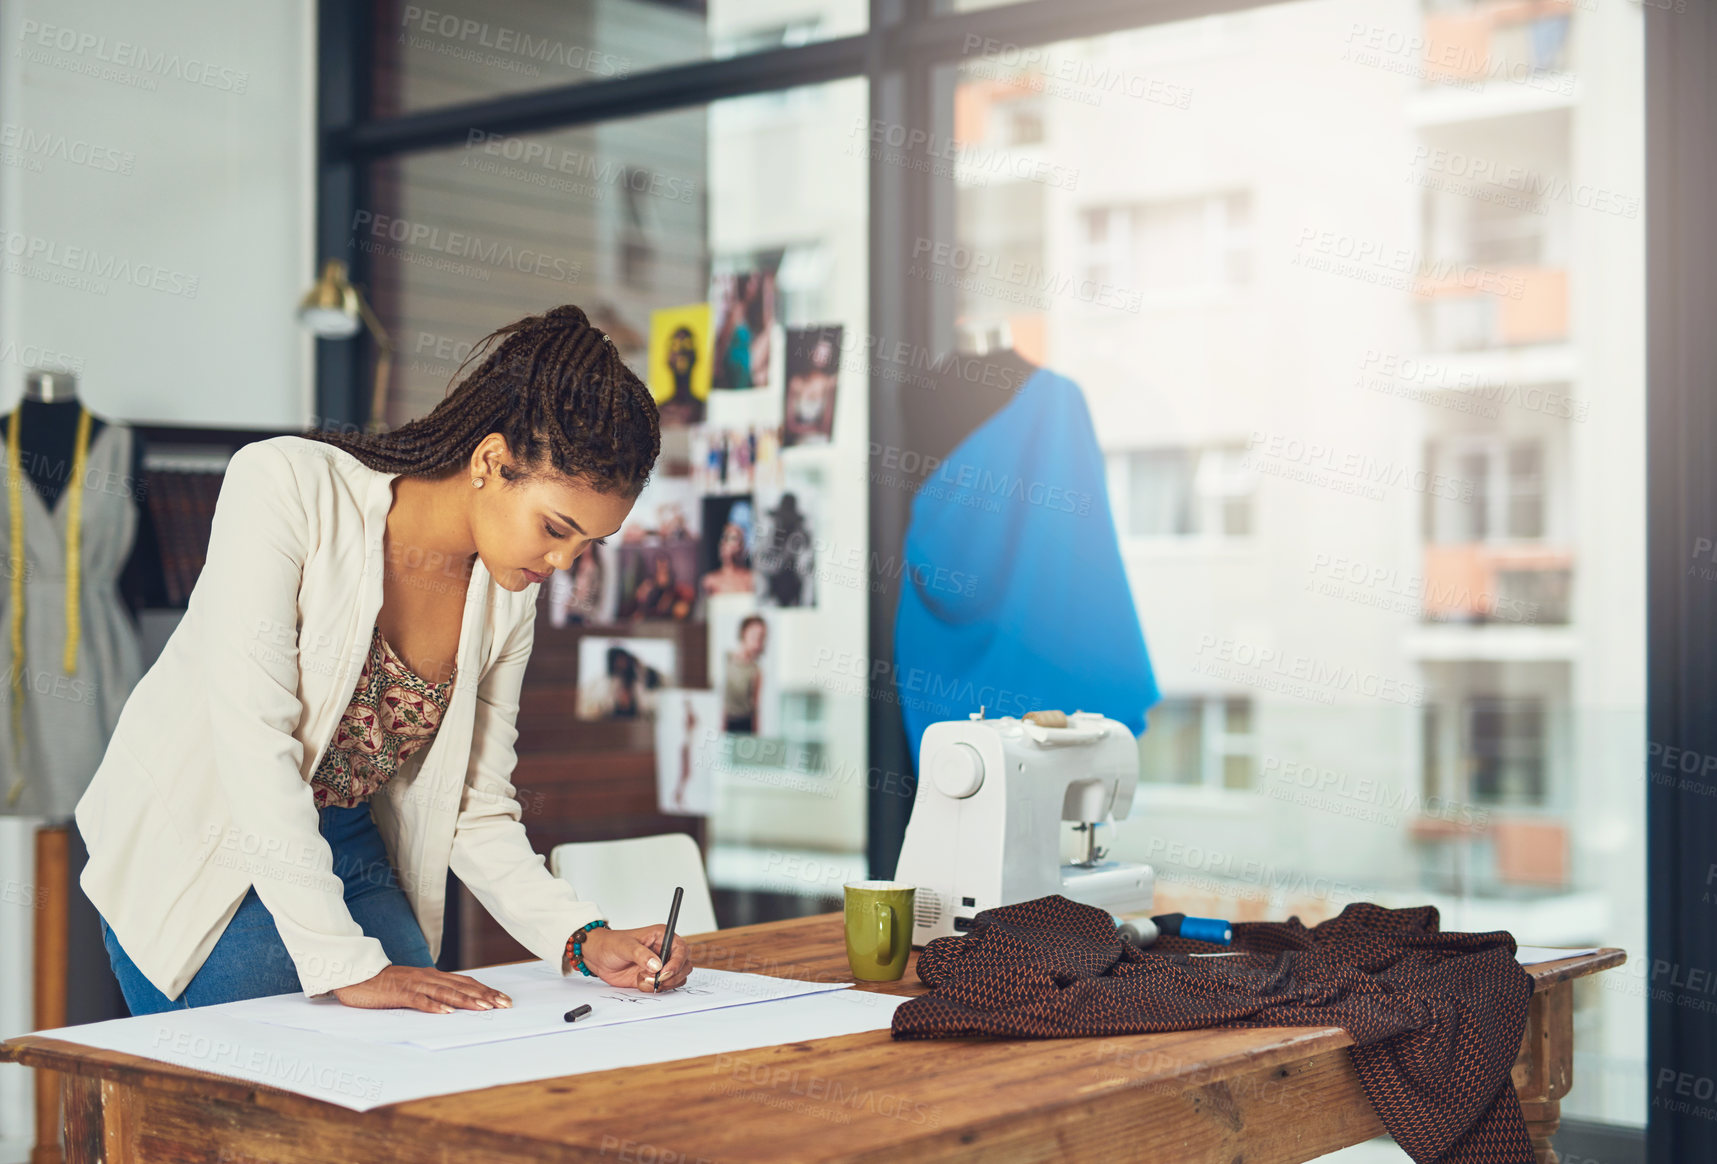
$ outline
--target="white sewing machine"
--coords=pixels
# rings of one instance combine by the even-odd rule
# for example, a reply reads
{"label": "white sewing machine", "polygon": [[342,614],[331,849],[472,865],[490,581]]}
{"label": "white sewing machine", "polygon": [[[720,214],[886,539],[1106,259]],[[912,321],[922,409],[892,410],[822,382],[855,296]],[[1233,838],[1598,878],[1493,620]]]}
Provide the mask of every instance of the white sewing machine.
{"label": "white sewing machine", "polygon": [[[978,910],[1057,894],[1116,913],[1147,912],[1153,903],[1154,872],[1149,865],[1102,860],[1105,851],[1095,845],[1095,826],[1129,815],[1139,776],[1137,741],[1124,724],[1094,713],[1029,712],[1022,718],[984,719],[982,710],[968,718],[929,725],[922,740],[916,797],[894,880],[916,886],[913,944],[965,931]],[[1078,822],[1083,852],[1073,864],[1062,862],[1062,821]]]}

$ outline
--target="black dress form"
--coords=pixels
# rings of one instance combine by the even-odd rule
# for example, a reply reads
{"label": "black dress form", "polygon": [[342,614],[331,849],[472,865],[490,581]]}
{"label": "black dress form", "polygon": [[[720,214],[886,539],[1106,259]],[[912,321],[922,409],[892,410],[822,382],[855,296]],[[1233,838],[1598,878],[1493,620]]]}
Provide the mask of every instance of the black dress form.
{"label": "black dress form", "polygon": [[[49,509],[54,510],[71,477],[80,402],[76,400],[39,401],[26,398],[19,402],[20,465]],[[143,485],[144,440],[134,430],[129,476],[139,519],[134,545],[119,583],[121,598],[134,618],[143,607],[167,605],[156,534]],[[92,411],[90,429],[91,445],[107,423]],[[0,441],[10,423],[10,414],[0,417]]]}
{"label": "black dress form", "polygon": [[929,475],[956,447],[1016,397],[1025,383],[1039,368],[1010,348],[1001,348],[980,355],[955,352],[942,357],[928,372],[932,385],[906,388],[902,394],[904,428],[921,461],[910,470],[921,478]]}

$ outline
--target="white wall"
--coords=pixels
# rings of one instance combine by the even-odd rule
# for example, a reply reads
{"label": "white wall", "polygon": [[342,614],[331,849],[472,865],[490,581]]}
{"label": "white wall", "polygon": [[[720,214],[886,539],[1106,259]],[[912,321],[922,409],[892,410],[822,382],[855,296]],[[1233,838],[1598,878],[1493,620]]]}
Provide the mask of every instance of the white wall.
{"label": "white wall", "polygon": [[314,275],[314,6],[306,1],[235,6],[211,0],[160,0],[143,6],[119,0],[9,0],[0,21],[0,122],[0,259],[0,407],[11,409],[27,366],[66,362],[81,373],[85,400],[97,411],[121,420],[250,427],[301,427],[311,415],[311,343],[293,321],[294,306]]}
{"label": "white wall", "polygon": [[[306,1],[230,5],[211,0],[9,0],[0,11],[0,359],[0,413],[14,409],[27,368],[57,363],[80,373],[83,399],[98,413],[122,421],[246,427],[298,427],[312,416],[311,343],[293,321],[293,309],[314,274],[314,6]],[[0,905],[0,1038],[31,1028],[31,909]],[[0,1066],[0,1163],[24,1157],[33,1124],[30,1072]],[[0,880],[27,888],[32,877],[34,820],[0,819]]]}

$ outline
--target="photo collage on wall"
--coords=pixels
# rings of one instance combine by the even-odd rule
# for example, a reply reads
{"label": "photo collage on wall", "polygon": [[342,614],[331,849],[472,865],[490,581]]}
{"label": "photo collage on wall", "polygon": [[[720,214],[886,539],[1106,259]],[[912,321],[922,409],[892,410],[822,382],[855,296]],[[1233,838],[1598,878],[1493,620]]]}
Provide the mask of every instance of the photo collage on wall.
{"label": "photo collage on wall", "polygon": [[[817,607],[815,540],[824,517],[822,471],[793,463],[784,450],[832,443],[845,327],[789,319],[780,282],[786,250],[717,256],[710,262],[706,302],[662,306],[650,312],[647,339],[639,335],[636,350],[644,359],[643,377],[658,407],[664,453],[618,535],[589,548],[545,586],[552,627],[579,626],[592,635],[580,641],[577,715],[581,719],[654,719],[660,812],[672,814],[707,814],[712,797],[711,768],[721,735],[768,735],[781,729],[772,646],[777,610]],[[706,623],[708,690],[678,687],[674,639],[627,633],[630,626],[665,623]]]}

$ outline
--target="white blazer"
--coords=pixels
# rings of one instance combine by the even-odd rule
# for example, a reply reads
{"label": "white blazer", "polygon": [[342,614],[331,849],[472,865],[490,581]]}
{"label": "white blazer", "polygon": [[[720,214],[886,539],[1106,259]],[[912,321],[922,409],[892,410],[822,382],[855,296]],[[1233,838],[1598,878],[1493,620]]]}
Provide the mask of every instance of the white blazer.
{"label": "white blazer", "polygon": [[[217,501],[207,559],[180,624],[127,701],[101,764],[75,811],[90,857],[79,882],[141,972],[168,997],[177,997],[195,974],[252,886],[271,913],[308,995],[367,980],[390,963],[381,945],[353,922],[308,784],[353,694],[382,601],[383,540],[394,475],[373,470],[342,449],[306,438],[285,435],[244,446],[231,460]],[[441,945],[446,874],[450,868],[514,939],[558,968],[568,936],[603,913],[554,876],[528,842],[511,782],[521,681],[533,643],[537,584],[515,593],[497,586],[479,558],[468,583],[450,704],[430,747],[415,754],[372,798],[372,812],[432,955]]]}

